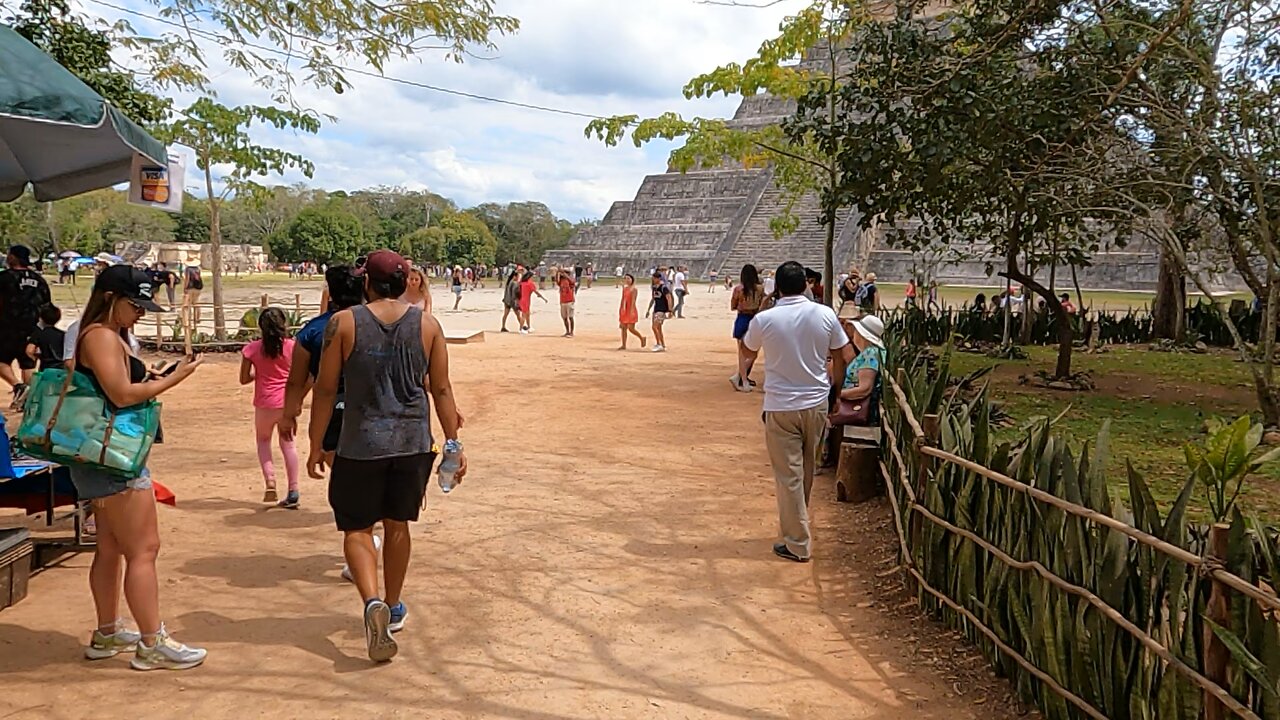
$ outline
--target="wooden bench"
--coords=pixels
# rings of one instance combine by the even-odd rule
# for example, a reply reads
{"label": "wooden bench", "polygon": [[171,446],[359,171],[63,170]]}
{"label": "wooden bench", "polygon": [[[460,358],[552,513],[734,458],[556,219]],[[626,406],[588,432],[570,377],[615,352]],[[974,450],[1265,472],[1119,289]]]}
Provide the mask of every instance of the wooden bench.
{"label": "wooden bench", "polygon": [[484,331],[463,331],[461,332],[446,332],[446,340],[447,344],[468,344],[481,343],[485,341],[485,335]]}
{"label": "wooden bench", "polygon": [[879,466],[881,435],[881,427],[843,426],[843,435],[836,477],[837,500],[841,502],[860,503],[868,501],[881,494],[884,488]]}

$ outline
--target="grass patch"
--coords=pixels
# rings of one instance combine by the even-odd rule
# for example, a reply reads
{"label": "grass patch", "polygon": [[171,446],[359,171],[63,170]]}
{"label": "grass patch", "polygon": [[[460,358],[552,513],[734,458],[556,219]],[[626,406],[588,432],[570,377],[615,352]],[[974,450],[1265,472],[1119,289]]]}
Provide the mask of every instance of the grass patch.
{"label": "grass patch", "polygon": [[[1174,500],[1188,474],[1182,447],[1188,442],[1202,440],[1204,420],[1214,415],[1231,419],[1256,412],[1249,370],[1226,352],[1199,354],[1161,353],[1139,348],[1118,348],[1099,355],[1075,355],[1072,367],[1090,372],[1099,389],[1084,393],[1059,392],[1021,385],[1018,377],[1052,367],[1056,355],[1053,348],[1027,348],[1029,360],[1005,361],[967,353],[952,354],[952,374],[964,374],[992,364],[998,367],[990,376],[991,397],[1014,418],[1015,426],[998,431],[1001,440],[1015,440],[1025,422],[1034,417],[1054,417],[1067,411],[1057,427],[1078,443],[1096,438],[1104,422],[1110,421],[1111,457],[1108,475],[1114,496],[1128,503],[1125,461],[1146,478],[1156,499],[1165,507]],[[1280,462],[1264,468],[1247,481],[1239,503],[1243,511],[1272,519],[1280,519]],[[1202,518],[1207,508],[1206,494],[1197,492],[1192,513]]]}

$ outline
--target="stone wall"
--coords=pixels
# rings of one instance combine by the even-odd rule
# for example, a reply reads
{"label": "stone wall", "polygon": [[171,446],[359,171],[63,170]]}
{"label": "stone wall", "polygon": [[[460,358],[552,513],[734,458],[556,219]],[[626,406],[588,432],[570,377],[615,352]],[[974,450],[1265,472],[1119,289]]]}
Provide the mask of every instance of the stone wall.
{"label": "stone wall", "polygon": [[[212,268],[212,250],[209,244],[177,243],[120,242],[115,245],[115,253],[131,264],[146,265],[163,262],[171,268],[188,265],[194,260],[198,260],[203,268]],[[261,245],[235,245],[225,244],[220,248],[224,269],[231,271],[239,270],[244,272],[267,268],[270,263],[266,252]]]}

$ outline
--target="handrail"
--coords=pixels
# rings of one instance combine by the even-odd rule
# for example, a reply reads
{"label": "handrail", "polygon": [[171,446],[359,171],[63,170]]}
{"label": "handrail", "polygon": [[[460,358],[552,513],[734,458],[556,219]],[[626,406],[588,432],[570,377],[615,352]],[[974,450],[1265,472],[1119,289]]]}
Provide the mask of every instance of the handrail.
{"label": "handrail", "polygon": [[[991,480],[1026,494],[1035,499],[1077,516],[1121,533],[1147,546],[1195,568],[1273,610],[1280,611],[1280,597],[1268,592],[1230,572],[1205,562],[1197,555],[1140,530],[1110,516],[1068,501],[989,469],[977,463],[940,449],[922,443],[920,449],[922,453],[956,465]],[[900,404],[899,408],[916,434],[917,439],[923,441],[925,437],[922,430],[918,430],[908,406]],[[902,404],[905,398],[892,378],[885,377]]]}
{"label": "handrail", "polygon": [[[1107,515],[1066,500],[987,468],[973,461],[932,446],[913,413],[902,389],[892,378],[886,377],[903,418],[914,434],[916,452],[949,463],[1100,526],[1113,530],[1189,566],[1270,609],[1280,610],[1280,597],[1186,550]],[[1109,620],[1131,635],[1145,648],[1241,718],[1260,720],[1249,708],[1242,704],[1220,685],[1180,660],[1164,646],[1087,588],[1069,582],[1035,561],[1021,561],[1009,555],[973,532],[959,527],[936,515],[918,501],[907,475],[907,465],[898,446],[898,438],[886,413],[882,413],[881,424],[898,469],[897,479],[909,502],[908,509],[936,525],[977,545],[1007,566],[1026,572],[1033,572],[1062,591],[1084,599]],[[1006,654],[1060,696],[1092,717],[1104,717],[1099,711],[1052,680],[1049,676],[1005,644],[971,612],[944,594],[931,587],[915,566],[902,523],[903,516],[894,490],[887,493],[893,506],[895,526],[906,568],[921,588],[961,615]],[[887,479],[891,474],[882,459],[879,467]]]}

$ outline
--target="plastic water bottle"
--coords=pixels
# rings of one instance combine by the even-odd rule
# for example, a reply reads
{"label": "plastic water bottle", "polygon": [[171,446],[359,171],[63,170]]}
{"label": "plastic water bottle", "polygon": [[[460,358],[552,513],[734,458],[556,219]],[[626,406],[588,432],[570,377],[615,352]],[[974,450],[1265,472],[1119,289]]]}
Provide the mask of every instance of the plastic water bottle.
{"label": "plastic water bottle", "polygon": [[438,481],[441,489],[445,494],[450,493],[455,486],[455,476],[460,467],[459,457],[462,450],[461,444],[456,440],[447,440],[444,446],[444,455],[438,471]]}

